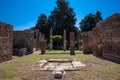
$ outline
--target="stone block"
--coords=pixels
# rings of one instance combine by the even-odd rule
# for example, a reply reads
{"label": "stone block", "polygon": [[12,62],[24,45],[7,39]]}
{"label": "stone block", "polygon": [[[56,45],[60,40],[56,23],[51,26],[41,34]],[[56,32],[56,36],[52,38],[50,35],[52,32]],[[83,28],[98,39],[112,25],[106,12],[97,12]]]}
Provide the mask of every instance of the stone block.
{"label": "stone block", "polygon": [[27,54],[27,48],[21,48],[23,49],[19,49],[19,56],[23,56]]}

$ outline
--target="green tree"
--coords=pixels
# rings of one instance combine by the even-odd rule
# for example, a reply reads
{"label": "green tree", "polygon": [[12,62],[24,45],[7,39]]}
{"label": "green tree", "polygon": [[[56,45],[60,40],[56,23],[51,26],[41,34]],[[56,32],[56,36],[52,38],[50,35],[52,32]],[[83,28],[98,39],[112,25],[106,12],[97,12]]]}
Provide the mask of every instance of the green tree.
{"label": "green tree", "polygon": [[98,21],[102,20],[101,14],[98,10],[95,15],[91,13],[88,15],[83,19],[82,20],[80,23],[80,28],[82,32],[86,31],[90,31],[94,28]]}
{"label": "green tree", "polygon": [[100,10],[99,12],[98,10],[96,13],[96,22],[101,21],[99,20],[103,20],[101,14]]}
{"label": "green tree", "polygon": [[48,17],[44,14],[41,14],[38,18],[36,25],[33,29],[39,29],[39,31],[43,33],[44,34],[45,34],[46,39],[50,40],[49,39],[49,34],[50,28],[49,24],[50,26],[49,18],[46,18]]}
{"label": "green tree", "polygon": [[62,42],[62,36],[60,35],[54,35],[52,38],[54,43],[54,47],[58,49],[60,49]]}
{"label": "green tree", "polygon": [[47,21],[47,16],[45,14],[41,14],[38,18],[37,23],[35,27],[35,28],[40,30],[41,32],[45,34],[46,33]]}
{"label": "green tree", "polygon": [[[69,8],[69,4],[68,1],[64,0],[58,0],[56,1],[57,7],[55,7],[53,11],[52,10],[50,17],[51,15],[52,19],[53,23],[52,21],[53,25],[52,25],[54,28],[53,33],[56,35],[63,35],[63,30],[66,29],[67,30],[67,34],[68,36],[70,32],[71,31],[72,31],[76,30],[74,25],[75,25],[76,20],[74,11],[73,10],[70,6]],[[68,37],[67,39],[69,39],[69,35]]]}

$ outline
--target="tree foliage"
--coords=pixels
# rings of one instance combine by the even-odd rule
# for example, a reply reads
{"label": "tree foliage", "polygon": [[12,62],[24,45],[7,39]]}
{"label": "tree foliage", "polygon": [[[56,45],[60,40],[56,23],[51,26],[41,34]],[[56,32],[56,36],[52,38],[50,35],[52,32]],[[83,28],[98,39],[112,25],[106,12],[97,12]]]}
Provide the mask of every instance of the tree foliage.
{"label": "tree foliage", "polygon": [[45,37],[48,38],[49,38],[49,34],[50,28],[49,23],[50,25],[49,20],[45,14],[41,14],[38,18],[36,25],[33,29],[39,29],[39,31],[43,33],[44,35],[45,33]]}
{"label": "tree foliage", "polygon": [[80,23],[80,27],[82,32],[86,31],[90,31],[94,28],[98,21],[102,20],[101,13],[102,12],[97,11],[95,15],[91,13],[89,14],[83,19],[82,20]]}
{"label": "tree foliage", "polygon": [[60,49],[60,48],[62,44],[62,36],[60,35],[55,35],[53,36],[52,37],[55,50],[56,49]]}
{"label": "tree foliage", "polygon": [[45,14],[41,14],[38,18],[37,23],[35,27],[37,28],[35,29],[40,29],[38,30],[43,31],[45,29],[43,28],[47,26],[46,22],[47,24],[47,16]]}
{"label": "tree foliage", "polygon": [[69,35],[70,31],[72,31],[77,32],[77,28],[73,25],[75,25],[76,17],[75,19],[75,14],[72,8],[68,6],[70,5],[69,4],[68,1],[64,0],[57,0],[56,3],[57,6],[55,7],[53,11],[51,11],[51,14],[48,18],[45,14],[41,14],[38,18],[36,26],[35,25],[34,29],[38,29],[43,33],[44,33],[46,38],[49,39],[49,36],[50,28],[53,28],[53,35],[63,35],[63,32],[65,28],[67,31],[67,39],[69,39]]}
{"label": "tree foliage", "polygon": [[72,8],[68,6],[70,5],[69,4],[68,1],[64,0],[58,0],[56,1],[57,7],[55,7],[53,11],[52,11],[50,16],[51,18],[52,23],[51,21],[52,25],[50,26],[54,28],[54,32],[52,32],[56,35],[63,35],[63,30],[66,29],[67,31],[68,36],[70,31],[75,31],[76,29],[75,25],[74,27],[76,19],[75,16],[75,14]]}

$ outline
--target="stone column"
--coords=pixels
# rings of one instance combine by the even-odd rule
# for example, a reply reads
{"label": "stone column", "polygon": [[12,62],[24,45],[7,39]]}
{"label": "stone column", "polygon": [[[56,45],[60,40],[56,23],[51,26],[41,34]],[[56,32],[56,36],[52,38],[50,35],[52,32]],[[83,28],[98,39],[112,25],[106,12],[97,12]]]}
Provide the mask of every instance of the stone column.
{"label": "stone column", "polygon": [[67,44],[66,35],[66,30],[64,30],[64,35],[63,33],[64,39],[63,43],[64,47],[64,51],[66,51],[66,46],[67,48],[66,42]]}
{"label": "stone column", "polygon": [[40,30],[36,29],[36,50],[40,49],[39,48],[39,31]]}
{"label": "stone column", "polygon": [[41,36],[42,38],[41,33],[40,31],[39,33],[39,48],[41,51],[41,46],[40,42],[42,41]]}
{"label": "stone column", "polygon": [[41,34],[41,39],[42,41],[45,40],[45,35],[43,34]]}
{"label": "stone column", "polygon": [[34,39],[33,44],[33,49],[35,52],[36,48],[36,39]]}
{"label": "stone column", "polygon": [[70,32],[70,55],[75,55],[74,48],[74,32]]}
{"label": "stone column", "polygon": [[78,38],[79,50],[82,50],[82,36],[81,31],[79,31]]}
{"label": "stone column", "polygon": [[41,49],[41,54],[45,54],[46,52],[46,40],[42,40],[44,41],[40,41]]}
{"label": "stone column", "polygon": [[53,31],[51,27],[50,34],[50,50],[54,49],[53,48],[53,44],[52,35],[52,31]]}

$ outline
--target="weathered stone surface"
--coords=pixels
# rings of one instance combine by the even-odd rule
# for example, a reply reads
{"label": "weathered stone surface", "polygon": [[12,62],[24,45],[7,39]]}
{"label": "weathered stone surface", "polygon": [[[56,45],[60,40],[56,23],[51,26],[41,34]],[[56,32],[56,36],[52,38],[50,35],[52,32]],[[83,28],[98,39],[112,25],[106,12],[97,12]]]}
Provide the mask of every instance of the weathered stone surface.
{"label": "weathered stone surface", "polygon": [[32,30],[26,30],[22,31],[14,31],[14,36],[13,41],[14,39],[13,44],[14,50],[16,48],[20,49],[23,48],[27,48],[27,52],[28,54],[33,52],[33,48],[34,36],[34,31]]}
{"label": "weathered stone surface", "polygon": [[39,42],[40,40],[39,39],[40,35],[39,37],[40,34],[38,29],[37,28],[35,32],[36,34],[36,45],[35,46],[36,50],[39,50],[40,49]]}
{"label": "weathered stone surface", "polygon": [[19,55],[19,48],[14,48],[13,51],[13,55]]}
{"label": "weathered stone surface", "polygon": [[8,60],[12,59],[13,47],[13,27],[11,25],[0,22],[0,63]]}
{"label": "weathered stone surface", "polygon": [[40,41],[41,50],[41,54],[45,54],[46,48],[46,40],[42,40],[44,41]]}
{"label": "weathered stone surface", "polygon": [[34,69],[32,70],[58,70],[59,68],[65,70],[81,70],[82,68],[82,70],[86,68],[86,65],[82,63],[78,60],[68,59],[45,59],[41,60],[36,63],[35,64],[32,68]]}
{"label": "weathered stone surface", "polygon": [[53,48],[53,43],[52,36],[53,34],[52,33],[53,31],[51,27],[50,32],[50,50],[54,49]]}
{"label": "weathered stone surface", "polygon": [[74,32],[70,32],[70,53],[71,55],[75,55],[74,48],[74,44],[75,46],[74,41]]}
{"label": "weathered stone surface", "polygon": [[64,39],[63,43],[64,49],[65,52],[67,48],[67,43],[66,34],[66,30],[64,30],[64,35],[63,33]]}
{"label": "weathered stone surface", "polygon": [[41,33],[41,31],[40,33],[38,29],[36,29],[35,32],[33,44],[33,49],[36,50],[40,50],[42,46],[41,47],[40,42],[44,40],[44,34]]}
{"label": "weathered stone surface", "polygon": [[[85,51],[89,50],[92,51],[95,56],[102,57],[106,58],[106,59],[120,63],[120,14],[114,14],[114,15],[110,17],[103,21],[98,22],[96,26],[92,31],[92,37],[90,32],[84,33],[83,34],[83,52],[85,49]],[[89,36],[91,37],[88,37]]]}
{"label": "weathered stone surface", "polygon": [[91,31],[87,32],[82,33],[82,40],[83,38],[82,43],[83,52],[86,53],[92,52],[92,36],[93,38],[92,33]]}
{"label": "weathered stone surface", "polygon": [[33,49],[34,51],[37,50],[36,47],[37,46],[36,39],[34,39],[33,44]]}
{"label": "weathered stone surface", "polygon": [[87,66],[79,61],[72,61],[72,64],[74,68],[84,67]]}
{"label": "weathered stone surface", "polygon": [[66,70],[65,72],[63,68],[58,68],[56,69],[52,72],[52,73],[55,79],[60,79],[64,76],[66,75]]}
{"label": "weathered stone surface", "polygon": [[93,30],[92,33],[93,31],[93,36],[92,34],[93,38],[92,36],[93,40],[91,41],[93,48],[93,53],[95,56],[99,56],[102,57],[102,44],[103,46],[102,41],[103,40],[102,36],[104,29],[103,28],[102,21],[101,21],[99,22],[98,22],[96,26]]}
{"label": "weathered stone surface", "polygon": [[25,48],[19,49],[19,53],[18,51],[19,55],[19,56],[23,56],[27,54],[27,49]]}
{"label": "weathered stone surface", "polygon": [[119,62],[120,64],[120,14],[116,14],[112,16],[103,22],[103,26],[104,24],[103,29],[106,31],[103,32],[102,39],[103,37],[102,41],[103,45],[102,44],[103,49],[102,47],[103,57],[109,60],[116,61],[114,62]]}

